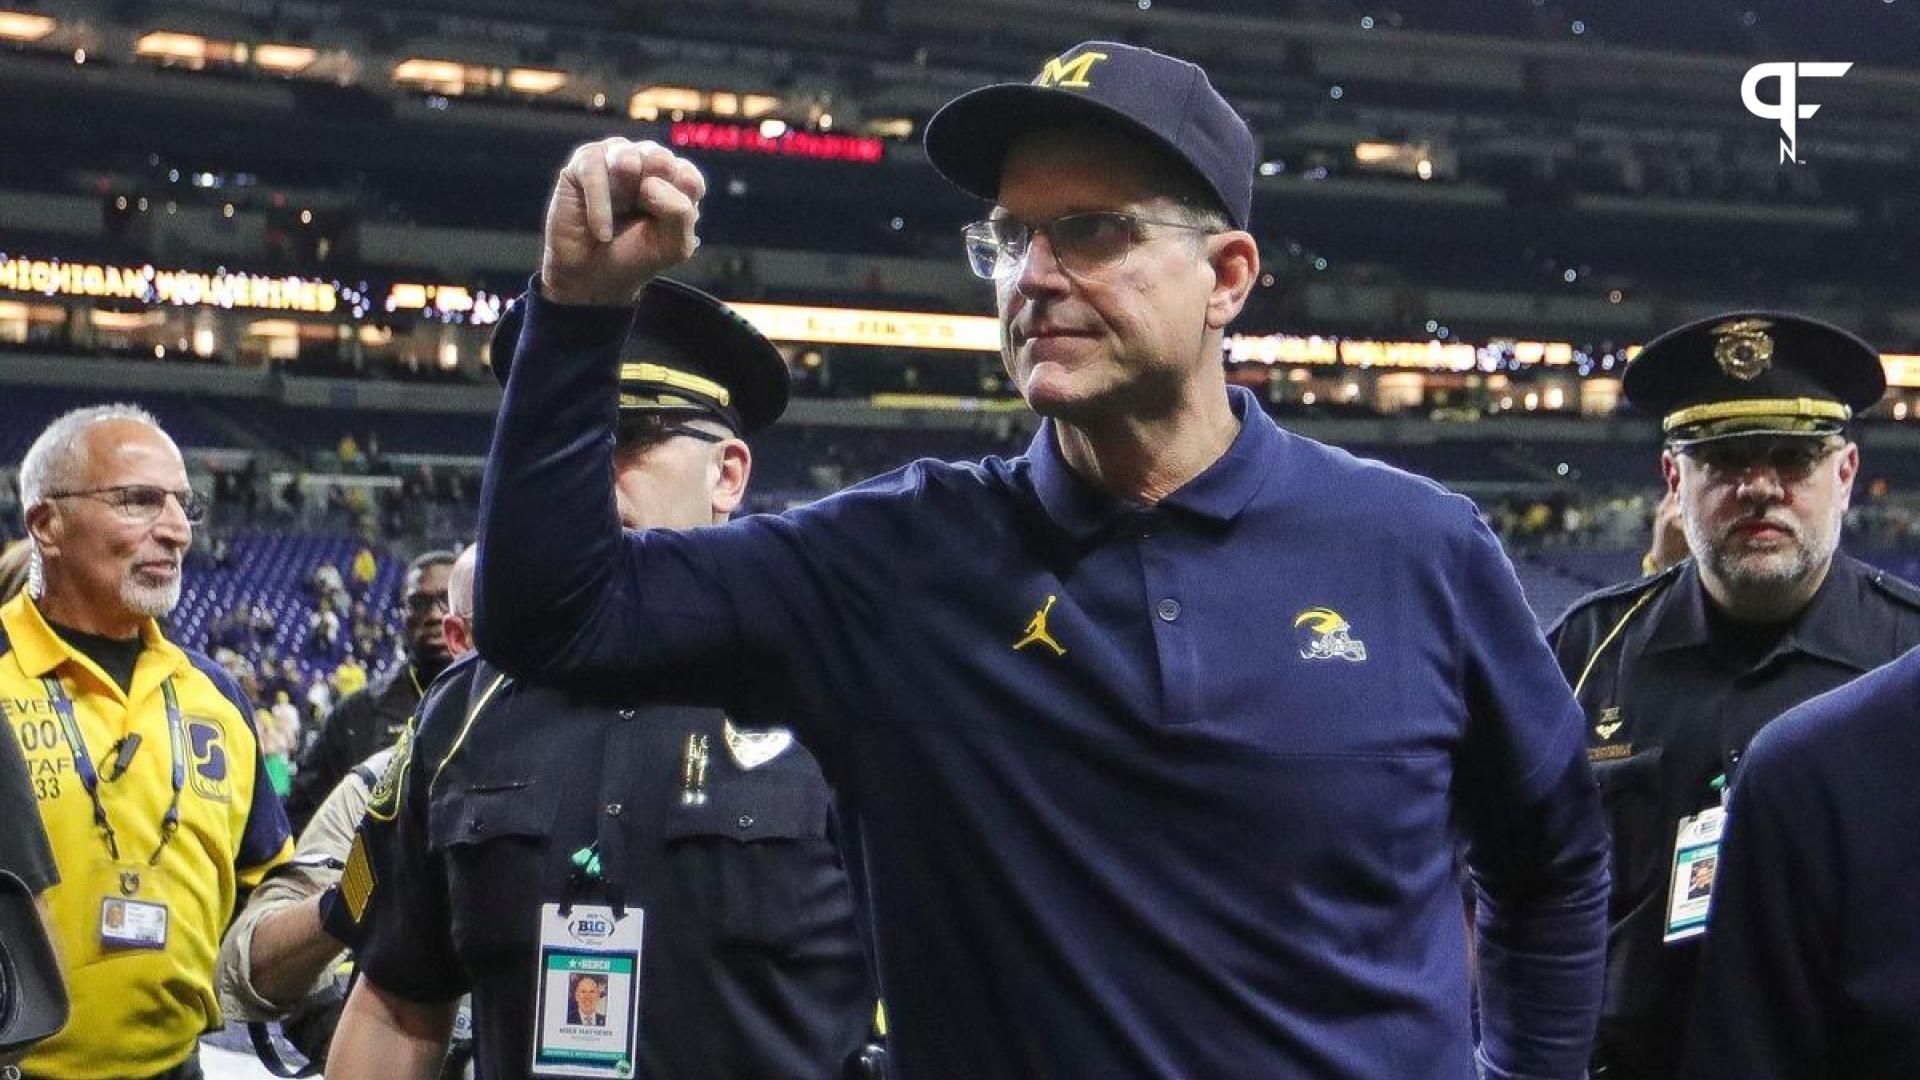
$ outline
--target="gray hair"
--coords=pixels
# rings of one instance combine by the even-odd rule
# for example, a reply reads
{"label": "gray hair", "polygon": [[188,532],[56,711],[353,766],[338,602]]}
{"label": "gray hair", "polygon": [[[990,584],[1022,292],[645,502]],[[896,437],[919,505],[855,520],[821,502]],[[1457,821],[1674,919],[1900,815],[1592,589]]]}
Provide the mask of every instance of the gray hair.
{"label": "gray hair", "polygon": [[[77,408],[56,418],[37,437],[22,459],[18,478],[22,519],[47,498],[48,491],[56,490],[55,480],[68,480],[87,463],[86,431],[96,424],[116,420],[131,420],[144,423],[166,435],[157,419],[145,409],[127,402]],[[44,582],[41,554],[35,541],[30,567],[28,589],[31,596],[40,597]]]}

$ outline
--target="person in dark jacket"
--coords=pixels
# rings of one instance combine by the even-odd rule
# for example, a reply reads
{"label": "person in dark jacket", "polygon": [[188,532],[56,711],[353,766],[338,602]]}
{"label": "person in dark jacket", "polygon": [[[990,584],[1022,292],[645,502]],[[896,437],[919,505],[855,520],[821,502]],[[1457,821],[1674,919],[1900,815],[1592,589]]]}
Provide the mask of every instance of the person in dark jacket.
{"label": "person in dark jacket", "polygon": [[1699,946],[1711,894],[1725,785],[1753,735],[1787,709],[1876,667],[1920,642],[1920,590],[1836,550],[1860,457],[1848,425],[1882,396],[1885,379],[1877,354],[1853,335],[1812,319],[1747,310],[1690,323],[1649,343],[1624,374],[1624,390],[1634,407],[1663,418],[1663,473],[1678,502],[1690,557],[1659,573],[1605,589],[1575,604],[1548,636],[1586,714],[1588,755],[1596,770],[1611,824],[1613,872],[1606,993],[1592,1070],[1596,1080],[1671,1080],[1679,1068]]}
{"label": "person in dark jacket", "polygon": [[[668,147],[616,138],[580,147],[555,180],[543,252],[491,446],[482,504],[475,635],[486,660],[530,681],[605,684],[635,700],[716,704],[738,723],[788,725],[833,783],[887,998],[889,1064],[910,1078],[1193,1078],[1578,1077],[1589,1058],[1603,959],[1607,845],[1576,706],[1497,543],[1466,498],[1280,429],[1245,388],[1227,385],[1221,342],[1261,275],[1249,217],[1257,157],[1251,132],[1196,64],[1119,42],[1086,42],[1041,63],[1035,80],[984,87],[948,103],[925,128],[928,159],[959,188],[994,204],[962,237],[970,266],[996,293],[1005,368],[1044,422],[1026,454],[964,463],[922,461],[803,507],[695,530],[623,530],[608,489],[621,344],[643,286],[692,254],[704,178]],[[1455,852],[1461,842],[1478,900],[1480,1036],[1474,1039]]]}
{"label": "person in dark jacket", "polygon": [[1920,651],[1916,651],[1788,712],[1756,737],[1735,781],[1683,1072],[1685,1080],[1912,1080],[1920,1075],[1920,851],[1913,834],[1920,817],[1920,789],[1911,775],[1920,755]]}
{"label": "person in dark jacket", "polygon": [[404,580],[403,599],[406,664],[380,681],[340,700],[323,722],[320,732],[301,757],[285,808],[296,833],[303,829],[325,799],[356,764],[395,742],[417,708],[427,686],[451,662],[440,621],[447,610],[447,586],[455,556],[451,552],[433,550],[411,561]]}

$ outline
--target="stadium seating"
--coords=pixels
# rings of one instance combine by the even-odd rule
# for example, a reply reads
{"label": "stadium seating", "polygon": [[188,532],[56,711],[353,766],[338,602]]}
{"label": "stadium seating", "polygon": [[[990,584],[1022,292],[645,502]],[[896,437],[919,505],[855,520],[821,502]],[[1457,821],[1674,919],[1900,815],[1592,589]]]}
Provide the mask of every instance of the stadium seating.
{"label": "stadium seating", "polygon": [[[245,612],[257,605],[264,609],[275,626],[270,639],[257,641],[258,656],[295,657],[308,677],[326,675],[346,656],[345,642],[323,653],[309,648],[312,631],[310,620],[318,605],[309,583],[318,567],[330,563],[344,572],[363,542],[345,534],[242,532],[233,536],[221,566],[206,558],[195,558],[187,570],[180,604],[169,621],[169,630],[180,643],[204,650],[210,646],[209,631],[216,619],[237,608]],[[376,579],[360,599],[390,627],[394,627],[404,564],[390,557],[378,557]],[[379,663],[391,659],[391,649],[372,659],[377,672]]]}

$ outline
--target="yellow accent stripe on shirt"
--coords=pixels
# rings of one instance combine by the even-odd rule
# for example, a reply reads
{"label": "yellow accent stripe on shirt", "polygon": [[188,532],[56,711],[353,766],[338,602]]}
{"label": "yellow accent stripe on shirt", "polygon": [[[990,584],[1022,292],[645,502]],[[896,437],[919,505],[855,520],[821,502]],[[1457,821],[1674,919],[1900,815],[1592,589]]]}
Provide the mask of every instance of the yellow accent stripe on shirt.
{"label": "yellow accent stripe on shirt", "polygon": [[375,881],[370,862],[365,850],[363,836],[356,834],[340,880],[341,895],[355,923],[359,923],[362,919],[374,888]]}
{"label": "yellow accent stripe on shirt", "polygon": [[503,674],[497,675],[494,680],[470,708],[461,729],[447,753],[436,766],[434,774],[429,784],[429,799],[433,795],[441,772],[457,753],[471,729],[480,712],[507,680],[509,676]]}
{"label": "yellow accent stripe on shirt", "polygon": [[1593,651],[1572,691],[1577,698],[1600,656],[1623,630],[1631,618],[1647,603],[1664,589],[1665,585],[1649,589],[1632,605]]}

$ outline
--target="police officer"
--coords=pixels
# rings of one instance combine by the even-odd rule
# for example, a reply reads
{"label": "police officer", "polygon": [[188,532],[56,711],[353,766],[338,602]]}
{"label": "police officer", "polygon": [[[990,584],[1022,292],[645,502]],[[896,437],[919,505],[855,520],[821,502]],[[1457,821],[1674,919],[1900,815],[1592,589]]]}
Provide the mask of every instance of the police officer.
{"label": "police officer", "polygon": [[1789,313],[1739,312],[1695,322],[1658,337],[1628,366],[1623,389],[1634,407],[1663,418],[1662,471],[1679,504],[1690,557],[1659,573],[1595,593],[1574,605],[1548,634],[1588,723],[1588,754],[1599,776],[1614,839],[1606,992],[1593,1075],[1611,1080],[1665,1080],[1676,1073],[1716,856],[1723,792],[1750,738],[1785,710],[1884,663],[1920,642],[1920,590],[1835,550],[1860,459],[1849,425],[1885,391],[1884,374],[1875,350],[1844,330]]}
{"label": "police officer", "polygon": [[[812,758],[782,729],[744,730],[713,708],[632,706],[583,686],[548,687],[515,680],[477,657],[465,658],[430,690],[408,756],[379,788],[342,883],[341,907],[359,926],[361,972],[332,1049],[329,1076],[390,1078],[430,1076],[460,995],[471,988],[478,1073],[490,1078],[547,1074],[633,1076],[674,1080],[757,1077],[837,1078],[864,1046],[875,1001],[855,930],[852,894],[830,827],[829,790]],[[625,526],[692,528],[725,520],[744,495],[751,459],[742,438],[781,414],[788,394],[785,364],[771,344],[712,297],[664,279],[647,287],[622,355],[614,483]],[[495,368],[503,379],[518,328],[510,320],[496,339]],[[597,1008],[591,1022],[578,1002],[590,991]],[[525,529],[568,528],[568,523],[526,522]]]}

